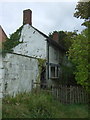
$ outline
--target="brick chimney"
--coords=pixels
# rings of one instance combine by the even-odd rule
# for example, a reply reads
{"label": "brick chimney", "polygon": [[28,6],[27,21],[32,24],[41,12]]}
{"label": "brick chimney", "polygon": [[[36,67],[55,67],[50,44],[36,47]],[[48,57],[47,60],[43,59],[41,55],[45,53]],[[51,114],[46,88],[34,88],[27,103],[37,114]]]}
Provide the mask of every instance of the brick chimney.
{"label": "brick chimney", "polygon": [[28,24],[32,25],[32,11],[29,9],[25,10],[23,12],[23,24]]}
{"label": "brick chimney", "polygon": [[53,34],[53,40],[57,42],[58,44],[59,42],[59,36],[58,32],[55,31]]}

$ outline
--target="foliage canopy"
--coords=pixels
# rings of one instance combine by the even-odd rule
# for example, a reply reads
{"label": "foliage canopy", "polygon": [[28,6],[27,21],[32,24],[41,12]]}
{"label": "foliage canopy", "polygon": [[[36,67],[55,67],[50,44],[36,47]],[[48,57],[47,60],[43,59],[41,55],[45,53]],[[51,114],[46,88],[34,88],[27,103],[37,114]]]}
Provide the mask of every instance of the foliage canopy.
{"label": "foliage canopy", "polygon": [[58,32],[59,38],[59,44],[64,47],[65,50],[68,51],[70,46],[71,46],[73,38],[78,34],[76,32],[72,32],[62,31],[54,31],[48,35],[50,36],[48,37],[53,38],[53,36],[54,32]]}
{"label": "foliage canopy", "polygon": [[90,19],[89,21],[90,17],[90,11],[89,13],[90,7],[90,1],[88,2],[78,2],[77,6],[76,7],[76,12],[74,13],[74,17],[81,18],[79,19],[84,19],[85,21],[82,25],[86,26],[86,29],[81,32],[82,33],[78,35],[74,38],[73,43],[70,48],[69,51],[69,57],[72,61],[74,65],[75,63],[76,68],[74,72],[76,81],[84,87],[89,91],[90,91],[89,85],[90,67],[90,61],[89,63],[90,58],[89,54],[90,50],[89,48],[90,40]]}
{"label": "foliage canopy", "polygon": [[69,57],[72,61],[74,65],[75,63],[76,68],[74,72],[75,76],[75,79],[78,81],[76,82],[87,88],[89,88],[89,84],[88,80],[89,82],[88,70],[90,66],[90,64],[88,64],[88,50],[89,46],[88,41],[88,31],[86,28],[83,32],[82,30],[82,33],[77,36],[76,37],[73,41],[73,43],[69,50]]}
{"label": "foliage canopy", "polygon": [[77,11],[74,13],[74,17],[76,17],[82,19],[86,19],[86,20],[90,18],[90,11],[89,13],[90,9],[90,1],[88,2],[78,2],[78,5],[77,3],[75,10]]}

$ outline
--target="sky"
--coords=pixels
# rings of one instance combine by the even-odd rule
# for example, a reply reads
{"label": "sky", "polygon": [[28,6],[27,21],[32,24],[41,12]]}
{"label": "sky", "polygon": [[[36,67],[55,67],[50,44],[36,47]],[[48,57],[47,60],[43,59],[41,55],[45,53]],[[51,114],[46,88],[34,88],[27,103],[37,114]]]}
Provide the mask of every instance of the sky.
{"label": "sky", "polygon": [[26,2],[24,1],[21,2],[22,1],[18,0],[19,2],[15,1],[11,2],[12,1],[6,1],[0,2],[0,25],[1,25],[8,36],[12,33],[16,31],[23,23],[23,10],[27,9],[31,9],[32,11],[32,25],[36,28],[41,31],[45,34],[47,35],[52,32],[55,31],[71,31],[78,30],[79,32],[83,30],[84,28],[84,27],[80,25],[83,23],[83,20],[73,17],[74,11],[75,13],[75,8],[77,3],[78,2],[74,0],[74,1],[72,0],[72,3],[70,0],[66,2],[63,0],[63,2],[57,1],[58,0],[51,2],[52,1],[45,2],[37,1],[39,2],[33,1],[34,2],[29,2],[26,0]]}

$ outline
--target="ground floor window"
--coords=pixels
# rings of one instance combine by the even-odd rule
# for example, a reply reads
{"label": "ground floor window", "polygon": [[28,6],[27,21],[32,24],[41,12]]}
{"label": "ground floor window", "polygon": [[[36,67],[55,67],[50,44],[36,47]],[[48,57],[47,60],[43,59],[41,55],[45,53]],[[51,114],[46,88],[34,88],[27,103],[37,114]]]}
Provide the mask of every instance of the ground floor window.
{"label": "ground floor window", "polygon": [[55,67],[51,67],[51,77],[55,77]]}
{"label": "ground floor window", "polygon": [[50,66],[50,78],[58,78],[59,76],[59,67],[57,66]]}

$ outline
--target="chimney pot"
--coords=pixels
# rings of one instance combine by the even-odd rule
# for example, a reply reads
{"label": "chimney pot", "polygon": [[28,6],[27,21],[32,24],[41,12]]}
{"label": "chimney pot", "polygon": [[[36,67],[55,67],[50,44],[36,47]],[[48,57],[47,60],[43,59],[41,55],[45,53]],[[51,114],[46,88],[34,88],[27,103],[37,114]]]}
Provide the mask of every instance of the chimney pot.
{"label": "chimney pot", "polygon": [[29,9],[25,10],[23,12],[23,24],[28,24],[32,25],[32,11]]}

